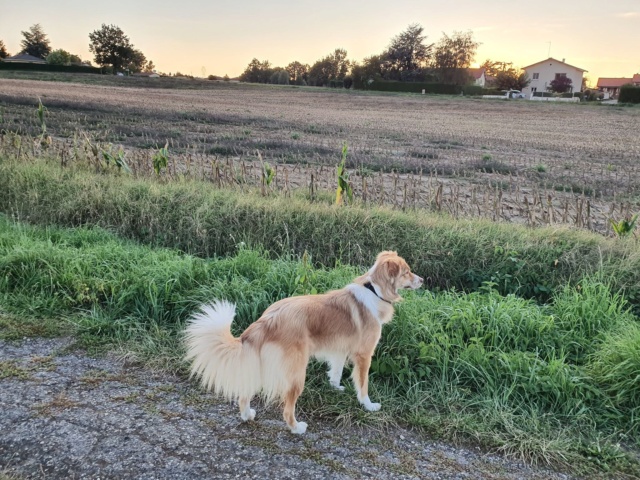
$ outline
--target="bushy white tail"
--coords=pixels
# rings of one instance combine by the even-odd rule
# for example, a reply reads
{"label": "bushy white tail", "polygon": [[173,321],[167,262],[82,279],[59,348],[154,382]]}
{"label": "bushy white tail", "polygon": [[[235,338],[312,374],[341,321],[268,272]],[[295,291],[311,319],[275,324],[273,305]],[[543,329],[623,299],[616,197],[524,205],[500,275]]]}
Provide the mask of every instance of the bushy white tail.
{"label": "bushy white tail", "polygon": [[185,332],[187,348],[186,360],[191,361],[191,375],[200,376],[203,386],[229,399],[245,398],[249,399],[261,390],[262,385],[260,360],[259,353],[249,345],[243,346],[241,340],[233,337],[230,331],[230,327],[235,315],[235,305],[225,301],[216,301],[212,304],[202,306],[199,312],[193,315],[189,321]]}

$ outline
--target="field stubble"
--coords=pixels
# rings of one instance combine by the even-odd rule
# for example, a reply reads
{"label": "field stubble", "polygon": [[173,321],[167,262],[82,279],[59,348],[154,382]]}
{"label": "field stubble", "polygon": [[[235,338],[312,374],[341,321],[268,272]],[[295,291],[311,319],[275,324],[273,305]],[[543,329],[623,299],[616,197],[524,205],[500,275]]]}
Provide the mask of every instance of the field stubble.
{"label": "field stubble", "polygon": [[[277,173],[271,188],[287,194],[296,189],[307,189],[311,198],[336,189],[336,166],[343,143],[349,144],[348,163],[355,196],[364,203],[393,205],[401,209],[422,208],[450,213],[456,217],[482,217],[531,225],[569,224],[611,234],[610,218],[617,221],[640,210],[638,185],[640,150],[640,109],[542,104],[523,102],[493,102],[464,98],[372,94],[289,87],[280,88],[232,84],[204,90],[149,89],[20,80],[0,80],[0,130],[21,135],[20,141],[4,136],[0,148],[25,156],[50,156],[63,164],[92,159],[85,133],[102,150],[124,149],[126,161],[136,175],[155,175],[151,159],[155,150],[169,143],[169,164],[163,175],[171,178],[186,175],[209,180],[220,186],[257,186],[262,182],[263,166],[257,156],[271,163]],[[36,137],[41,130],[33,109],[39,97],[47,107],[46,122],[52,143],[25,142],[23,138]]]}

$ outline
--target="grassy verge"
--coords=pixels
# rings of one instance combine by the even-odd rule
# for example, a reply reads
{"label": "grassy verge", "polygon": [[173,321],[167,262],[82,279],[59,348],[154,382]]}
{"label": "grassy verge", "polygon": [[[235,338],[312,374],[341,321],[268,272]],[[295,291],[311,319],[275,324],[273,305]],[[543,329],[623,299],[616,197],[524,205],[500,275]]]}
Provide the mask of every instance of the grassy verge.
{"label": "grassy verge", "polygon": [[[444,437],[471,440],[524,459],[572,467],[576,472],[609,472],[613,475],[640,473],[636,456],[639,436],[640,386],[634,377],[640,369],[640,326],[637,318],[627,311],[624,299],[600,281],[584,279],[578,286],[559,289],[546,307],[514,296],[502,296],[489,286],[470,294],[450,292],[408,292],[393,322],[387,326],[373,362],[371,376],[372,398],[382,401],[384,411],[369,415],[358,406],[352,387],[343,395],[329,388],[322,365],[312,364],[301,403],[300,418],[325,416],[345,422],[383,423],[401,421]],[[179,333],[186,318],[200,302],[226,297],[238,304],[235,334],[245,328],[272,302],[282,297],[342,286],[358,273],[352,266],[318,270],[306,262],[284,257],[274,260],[257,251],[240,248],[232,257],[204,259],[165,249],[154,248],[127,241],[99,229],[66,229],[23,226],[0,216],[0,302],[5,314],[20,318],[58,318],[72,324],[79,341],[85,345],[116,345],[173,371],[184,371]]]}
{"label": "grassy verge", "polygon": [[345,264],[364,266],[371,264],[377,253],[385,249],[397,249],[432,288],[475,290],[488,281],[502,294],[516,293],[527,298],[549,299],[556,288],[597,272],[610,281],[615,289],[620,289],[635,308],[640,307],[640,249],[634,240],[612,239],[582,231],[558,227],[536,229],[476,220],[456,220],[419,211],[406,213],[380,208],[338,208],[327,203],[311,203],[305,198],[288,198],[276,195],[266,198],[251,192],[229,189],[217,189],[209,183],[191,181],[164,183],[136,179],[123,175],[101,175],[71,168],[61,169],[45,162],[24,164],[0,159],[0,211],[24,221],[39,224],[57,224],[65,226],[97,225],[149,245],[169,247],[203,257],[231,254],[242,243],[263,248],[275,257],[309,251],[316,265],[331,266]]}

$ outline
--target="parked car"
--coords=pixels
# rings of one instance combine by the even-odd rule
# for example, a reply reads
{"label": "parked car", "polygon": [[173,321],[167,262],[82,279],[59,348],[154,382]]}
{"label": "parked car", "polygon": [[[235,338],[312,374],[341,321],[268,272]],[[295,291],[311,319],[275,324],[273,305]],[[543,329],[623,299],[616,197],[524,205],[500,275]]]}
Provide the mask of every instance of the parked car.
{"label": "parked car", "polygon": [[525,94],[518,90],[507,90],[509,91],[505,91],[505,96],[508,98],[516,98],[514,99],[522,98],[526,98],[526,94]]}

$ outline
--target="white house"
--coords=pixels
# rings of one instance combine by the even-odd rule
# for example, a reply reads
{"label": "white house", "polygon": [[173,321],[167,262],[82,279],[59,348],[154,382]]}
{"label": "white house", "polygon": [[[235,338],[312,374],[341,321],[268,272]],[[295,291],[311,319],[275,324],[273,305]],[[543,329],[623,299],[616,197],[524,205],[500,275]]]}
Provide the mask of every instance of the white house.
{"label": "white house", "polygon": [[475,85],[485,87],[486,83],[486,73],[484,68],[468,68],[467,71],[470,77],[472,77]]}
{"label": "white house", "polygon": [[528,87],[524,88],[522,92],[529,96],[536,92],[546,92],[551,82],[561,76],[566,76],[572,80],[572,92],[578,92],[582,90],[583,74],[587,71],[563,62],[550,57],[550,58],[533,64],[523,68],[531,81]]}

